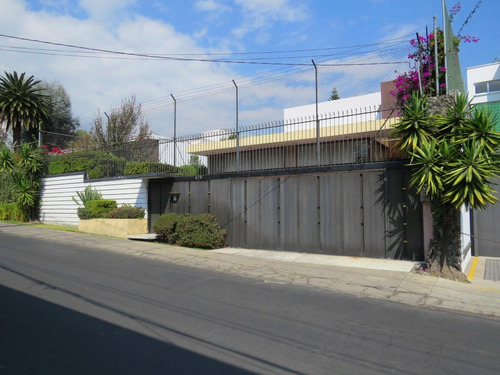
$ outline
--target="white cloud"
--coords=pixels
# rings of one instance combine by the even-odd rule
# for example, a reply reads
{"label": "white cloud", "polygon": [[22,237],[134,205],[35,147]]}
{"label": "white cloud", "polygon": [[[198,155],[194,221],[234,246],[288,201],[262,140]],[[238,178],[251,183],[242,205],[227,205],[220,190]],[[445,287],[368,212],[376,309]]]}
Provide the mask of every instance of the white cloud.
{"label": "white cloud", "polygon": [[137,4],[137,0],[105,0],[107,1],[99,0],[79,0],[79,6],[85,10],[88,14],[90,18],[96,20],[100,20],[110,22],[114,22],[118,19],[124,16],[125,12],[132,6]]}
{"label": "white cloud", "polygon": [[221,12],[226,12],[231,10],[231,8],[224,4],[220,2],[218,2],[214,0],[198,0],[194,5],[194,9],[198,11]]}
{"label": "white cloud", "polygon": [[[0,62],[0,72],[25,72],[35,78],[52,82],[56,80],[64,86],[71,98],[74,115],[82,119],[82,128],[88,129],[91,120],[98,110],[107,111],[121,104],[121,100],[135,93],[138,101],[147,103],[158,98],[170,98],[170,94],[190,89],[227,82],[238,76],[227,67],[214,64],[179,61],[131,59],[123,56],[105,56],[101,53],[93,54],[83,51],[4,38],[0,38],[0,44],[12,47],[44,48],[44,54],[29,54],[2,50],[2,58]],[[192,37],[178,32],[173,26],[144,17],[128,18],[112,27],[107,23],[94,18],[86,19],[78,19],[70,16],[51,13],[30,11],[21,0],[3,0],[0,16],[0,23],[5,34],[40,40],[111,50],[144,53],[172,54],[176,53],[197,54],[206,52]],[[168,136],[172,131],[166,124],[167,101],[162,101],[163,105],[147,114],[156,132]],[[181,134],[187,134],[199,131],[196,127],[204,124],[202,120],[196,123],[184,124]],[[94,15],[105,14],[103,8],[90,0],[86,0],[87,9],[91,9]],[[78,51],[82,55],[89,55],[94,58],[61,56],[73,54]],[[57,57],[45,53],[58,53]],[[126,7],[120,6],[122,11],[127,11]],[[118,6],[115,2],[107,7]],[[184,110],[192,112],[194,108]]]}
{"label": "white cloud", "polygon": [[294,23],[306,20],[308,17],[307,9],[302,5],[293,5],[290,0],[276,0],[272,1],[266,0],[236,0],[236,4],[240,5],[242,10],[243,18],[241,26],[233,30],[233,34],[238,37],[242,37],[253,31],[257,31],[268,30],[273,27],[276,22]]}

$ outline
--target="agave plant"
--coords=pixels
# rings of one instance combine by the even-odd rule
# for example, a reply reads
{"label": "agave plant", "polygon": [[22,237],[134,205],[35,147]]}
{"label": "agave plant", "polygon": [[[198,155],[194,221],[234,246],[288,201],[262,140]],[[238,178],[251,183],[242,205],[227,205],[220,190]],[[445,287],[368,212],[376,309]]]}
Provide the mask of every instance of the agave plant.
{"label": "agave plant", "polygon": [[7,147],[3,146],[0,149],[0,173],[1,171],[5,171],[9,172],[13,170],[14,165],[14,157],[11,152]]}
{"label": "agave plant", "polygon": [[427,113],[428,106],[426,96],[420,97],[415,93],[414,93],[410,102],[405,105],[404,110],[404,115],[399,123],[396,124],[393,129],[393,135],[398,139],[397,146],[400,150],[411,155],[422,143],[430,140],[433,136],[433,128]]}
{"label": "agave plant", "polygon": [[102,199],[102,195],[99,191],[92,189],[91,185],[88,185],[83,192],[76,192],[79,199],[80,199],[81,203],[74,197],[72,197],[72,200],[79,206],[87,207],[86,206],[87,202],[94,200],[98,200]]}

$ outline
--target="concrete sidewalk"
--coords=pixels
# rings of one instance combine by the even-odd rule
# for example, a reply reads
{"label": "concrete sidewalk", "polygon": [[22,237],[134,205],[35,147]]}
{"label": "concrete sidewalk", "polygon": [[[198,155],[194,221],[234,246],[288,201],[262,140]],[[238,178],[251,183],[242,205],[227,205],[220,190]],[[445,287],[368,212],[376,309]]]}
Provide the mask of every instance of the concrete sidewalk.
{"label": "concrete sidewalk", "polygon": [[231,248],[209,251],[199,250],[148,242],[134,241],[34,227],[35,226],[9,224],[0,222],[0,238],[3,233],[36,238],[61,243],[70,243],[96,250],[115,252],[131,256],[232,274],[238,276],[255,278],[264,282],[299,285],[355,295],[361,297],[377,298],[422,307],[446,310],[500,318],[500,282],[490,281],[481,278],[481,267],[485,267],[482,258],[476,260],[475,275],[470,284],[412,273],[414,262],[283,252]]}

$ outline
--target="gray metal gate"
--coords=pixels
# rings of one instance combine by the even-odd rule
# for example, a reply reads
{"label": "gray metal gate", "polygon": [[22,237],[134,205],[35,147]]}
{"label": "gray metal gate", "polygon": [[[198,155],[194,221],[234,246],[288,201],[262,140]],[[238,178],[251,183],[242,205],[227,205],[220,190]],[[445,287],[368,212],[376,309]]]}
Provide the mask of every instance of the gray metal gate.
{"label": "gray metal gate", "polygon": [[[500,257],[500,204],[497,204],[482,211],[476,210],[473,211],[473,247],[475,256],[485,256]],[[500,192],[496,192],[496,196],[500,199]],[[496,180],[495,183],[500,184],[500,180]]]}
{"label": "gray metal gate", "polygon": [[[408,189],[408,177],[403,168],[284,176],[232,178],[206,180],[172,181],[150,180],[150,217],[152,221],[162,212],[175,212],[181,214],[196,214],[208,212],[214,215],[222,226],[228,230],[229,245],[236,247],[344,255],[419,260],[423,259],[421,206],[419,201]],[[180,198],[176,204],[164,197],[177,192]]]}

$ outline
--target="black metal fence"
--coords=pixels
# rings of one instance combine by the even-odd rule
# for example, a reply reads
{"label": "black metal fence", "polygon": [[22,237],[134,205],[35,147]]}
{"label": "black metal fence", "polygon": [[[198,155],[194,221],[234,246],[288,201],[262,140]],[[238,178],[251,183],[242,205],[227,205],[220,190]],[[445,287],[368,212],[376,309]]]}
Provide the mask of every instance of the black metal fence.
{"label": "black metal fence", "polygon": [[[208,131],[197,135],[180,137],[175,139],[166,137],[155,137],[142,142],[133,142],[116,148],[87,151],[76,151],[52,156],[49,168],[50,174],[80,171],[87,171],[90,179],[134,175],[162,174],[171,175],[217,175],[243,172],[331,166],[347,164],[362,164],[401,159],[401,155],[395,147],[395,140],[391,135],[391,128],[398,120],[399,108],[382,109],[380,104],[336,112],[324,112],[316,117],[314,105],[293,109],[284,114],[285,119],[275,122],[243,127]],[[335,103],[331,103],[329,108],[335,108]],[[328,102],[323,110],[328,110]]]}

